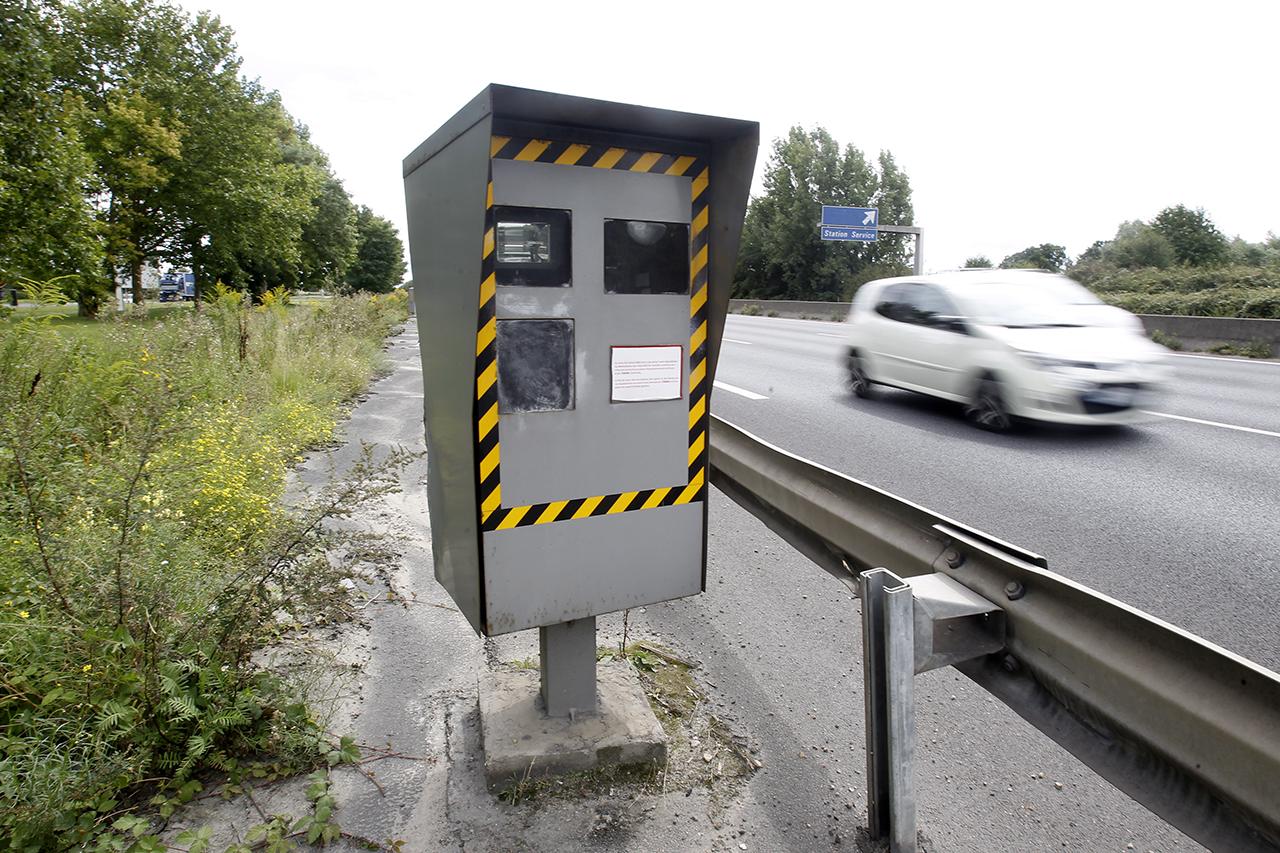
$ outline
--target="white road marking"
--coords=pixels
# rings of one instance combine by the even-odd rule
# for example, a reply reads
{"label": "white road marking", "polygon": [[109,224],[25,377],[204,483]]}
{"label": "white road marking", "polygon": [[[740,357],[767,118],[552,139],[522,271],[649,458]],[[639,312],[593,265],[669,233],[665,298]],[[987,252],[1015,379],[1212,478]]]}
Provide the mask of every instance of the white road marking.
{"label": "white road marking", "polygon": [[1169,353],[1168,355],[1174,357],[1221,361],[1226,361],[1277,366],[1280,366],[1280,362],[1254,359],[1204,355],[1198,355],[1175,353]]}
{"label": "white road marking", "polygon": [[1280,438],[1280,432],[1271,431],[1188,417],[1152,411],[1144,410],[1144,414],[1222,428]]}
{"label": "white road marking", "polygon": [[717,380],[713,382],[714,387],[728,392],[737,394],[752,400],[763,400],[768,399],[768,397],[738,387],[733,385]]}
{"label": "white road marking", "polygon": [[753,343],[747,341],[726,337],[722,337],[722,340],[728,342],[745,345],[753,345]]}
{"label": "white road marking", "polygon": [[843,335],[836,334],[830,333],[826,333],[818,332],[817,335],[824,336],[836,338],[842,338],[846,337]]}

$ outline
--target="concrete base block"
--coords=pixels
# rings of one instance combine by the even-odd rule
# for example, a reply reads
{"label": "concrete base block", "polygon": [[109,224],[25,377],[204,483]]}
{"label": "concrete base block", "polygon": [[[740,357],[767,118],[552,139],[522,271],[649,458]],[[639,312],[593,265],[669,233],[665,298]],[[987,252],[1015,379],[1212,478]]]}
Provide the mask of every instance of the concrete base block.
{"label": "concrete base block", "polygon": [[484,754],[486,781],[493,790],[525,777],[565,774],[610,765],[626,765],[666,761],[667,737],[651,709],[639,679],[630,665],[612,660],[597,666],[598,714],[591,716],[580,716],[575,719],[544,717],[539,691],[539,677],[536,671],[485,673],[479,681],[480,720]]}

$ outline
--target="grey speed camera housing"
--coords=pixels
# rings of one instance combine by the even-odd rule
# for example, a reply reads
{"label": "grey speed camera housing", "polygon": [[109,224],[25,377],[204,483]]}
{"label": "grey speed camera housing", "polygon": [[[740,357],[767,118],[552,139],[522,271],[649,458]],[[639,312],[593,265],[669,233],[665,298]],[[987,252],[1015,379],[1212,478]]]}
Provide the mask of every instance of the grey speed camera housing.
{"label": "grey speed camera housing", "polygon": [[758,124],[490,85],[403,161],[409,235],[424,378],[429,467],[428,493],[436,576],[477,631],[491,635],[563,622],[693,594],[705,586],[708,403],[758,142]]}

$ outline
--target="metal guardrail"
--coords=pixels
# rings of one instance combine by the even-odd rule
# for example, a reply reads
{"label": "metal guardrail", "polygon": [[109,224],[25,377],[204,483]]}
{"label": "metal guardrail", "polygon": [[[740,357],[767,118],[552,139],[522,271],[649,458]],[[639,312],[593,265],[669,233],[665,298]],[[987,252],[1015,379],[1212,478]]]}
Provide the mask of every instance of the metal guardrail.
{"label": "metal guardrail", "polygon": [[712,483],[824,569],[856,591],[860,571],[883,567],[903,577],[941,572],[1005,610],[1006,650],[955,667],[1129,796],[1188,835],[1216,851],[1280,851],[1280,675],[1132,607],[1049,571],[1043,558],[857,480],[781,450],[714,416],[710,448]]}

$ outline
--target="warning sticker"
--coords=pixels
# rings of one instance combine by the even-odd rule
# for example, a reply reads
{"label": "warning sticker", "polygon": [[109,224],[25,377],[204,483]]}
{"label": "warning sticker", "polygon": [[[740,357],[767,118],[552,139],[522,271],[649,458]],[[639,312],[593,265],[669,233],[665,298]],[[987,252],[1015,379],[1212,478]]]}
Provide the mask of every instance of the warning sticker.
{"label": "warning sticker", "polygon": [[616,346],[611,348],[611,402],[636,402],[680,399],[682,395],[682,378],[683,348],[678,346]]}

